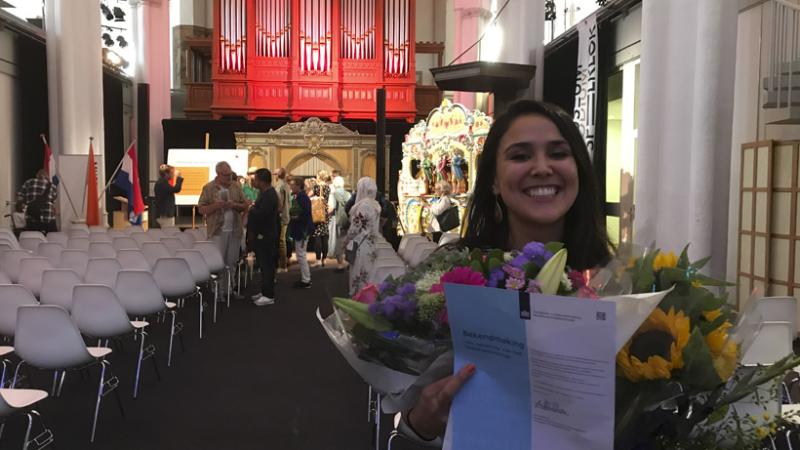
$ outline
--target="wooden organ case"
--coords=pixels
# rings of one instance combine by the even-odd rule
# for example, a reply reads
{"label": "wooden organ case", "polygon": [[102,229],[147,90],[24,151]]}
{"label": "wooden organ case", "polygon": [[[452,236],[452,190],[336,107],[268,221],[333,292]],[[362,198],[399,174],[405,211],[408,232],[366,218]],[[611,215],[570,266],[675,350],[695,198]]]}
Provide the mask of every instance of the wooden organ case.
{"label": "wooden organ case", "polygon": [[334,121],[342,119],[376,119],[375,89],[386,88],[386,118],[414,121],[416,116],[415,95],[415,0],[215,0],[212,60],[213,99],[212,110],[214,117],[241,116],[251,120],[261,117],[288,117],[294,121],[313,116],[324,117]]}

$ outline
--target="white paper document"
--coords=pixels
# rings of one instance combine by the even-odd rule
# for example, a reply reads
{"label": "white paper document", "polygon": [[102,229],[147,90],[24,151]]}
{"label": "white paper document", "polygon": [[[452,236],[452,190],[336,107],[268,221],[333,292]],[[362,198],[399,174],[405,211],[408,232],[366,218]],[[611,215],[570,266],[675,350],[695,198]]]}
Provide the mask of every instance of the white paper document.
{"label": "white paper document", "polygon": [[466,450],[504,449],[515,450],[612,450],[614,418],[616,305],[612,302],[530,294],[513,291],[461,285],[447,285],[445,289],[455,354],[455,371],[469,363],[475,364],[476,372],[455,398],[450,413],[445,449]]}

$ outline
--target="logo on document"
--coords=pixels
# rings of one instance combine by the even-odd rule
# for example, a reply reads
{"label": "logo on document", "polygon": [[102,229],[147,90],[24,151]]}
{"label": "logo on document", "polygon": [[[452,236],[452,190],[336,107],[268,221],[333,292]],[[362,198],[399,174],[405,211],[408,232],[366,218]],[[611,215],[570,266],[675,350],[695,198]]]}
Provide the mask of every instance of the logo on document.
{"label": "logo on document", "polygon": [[562,408],[560,406],[558,402],[553,402],[545,400],[540,400],[535,403],[535,408],[562,415],[568,415],[566,411]]}

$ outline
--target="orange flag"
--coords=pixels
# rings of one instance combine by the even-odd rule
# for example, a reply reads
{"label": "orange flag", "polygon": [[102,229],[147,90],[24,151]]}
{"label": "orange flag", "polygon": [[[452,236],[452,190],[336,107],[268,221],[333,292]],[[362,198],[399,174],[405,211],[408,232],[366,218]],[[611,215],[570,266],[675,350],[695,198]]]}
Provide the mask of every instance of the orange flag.
{"label": "orange flag", "polygon": [[99,203],[97,179],[93,148],[91,140],[88,158],[86,180],[87,203],[86,216],[86,224],[90,226],[100,224],[99,209]]}

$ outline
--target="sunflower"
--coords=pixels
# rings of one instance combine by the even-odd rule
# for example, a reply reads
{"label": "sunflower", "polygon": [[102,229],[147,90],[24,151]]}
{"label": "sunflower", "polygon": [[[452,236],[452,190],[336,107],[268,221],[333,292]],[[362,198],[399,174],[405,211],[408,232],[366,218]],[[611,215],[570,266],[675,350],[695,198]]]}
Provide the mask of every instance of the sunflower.
{"label": "sunflower", "polygon": [[625,346],[621,349],[617,356],[617,363],[623,374],[629,381],[636,382],[647,380],[670,379],[672,371],[683,368],[683,351],[688,343],[690,334],[690,319],[681,311],[675,312],[674,308],[670,308],[669,312],[664,312],[661,308],[656,308]]}
{"label": "sunflower", "polygon": [[716,329],[710,332],[705,338],[706,343],[711,353],[713,364],[718,375],[722,381],[727,381],[732,375],[737,363],[738,355],[738,346],[733,340],[729,339],[728,330],[733,326],[729,321],[725,321]]}
{"label": "sunflower", "polygon": [[653,269],[656,273],[664,268],[673,268],[677,266],[678,262],[678,256],[673,252],[666,253],[659,251],[655,257],[653,261]]}

